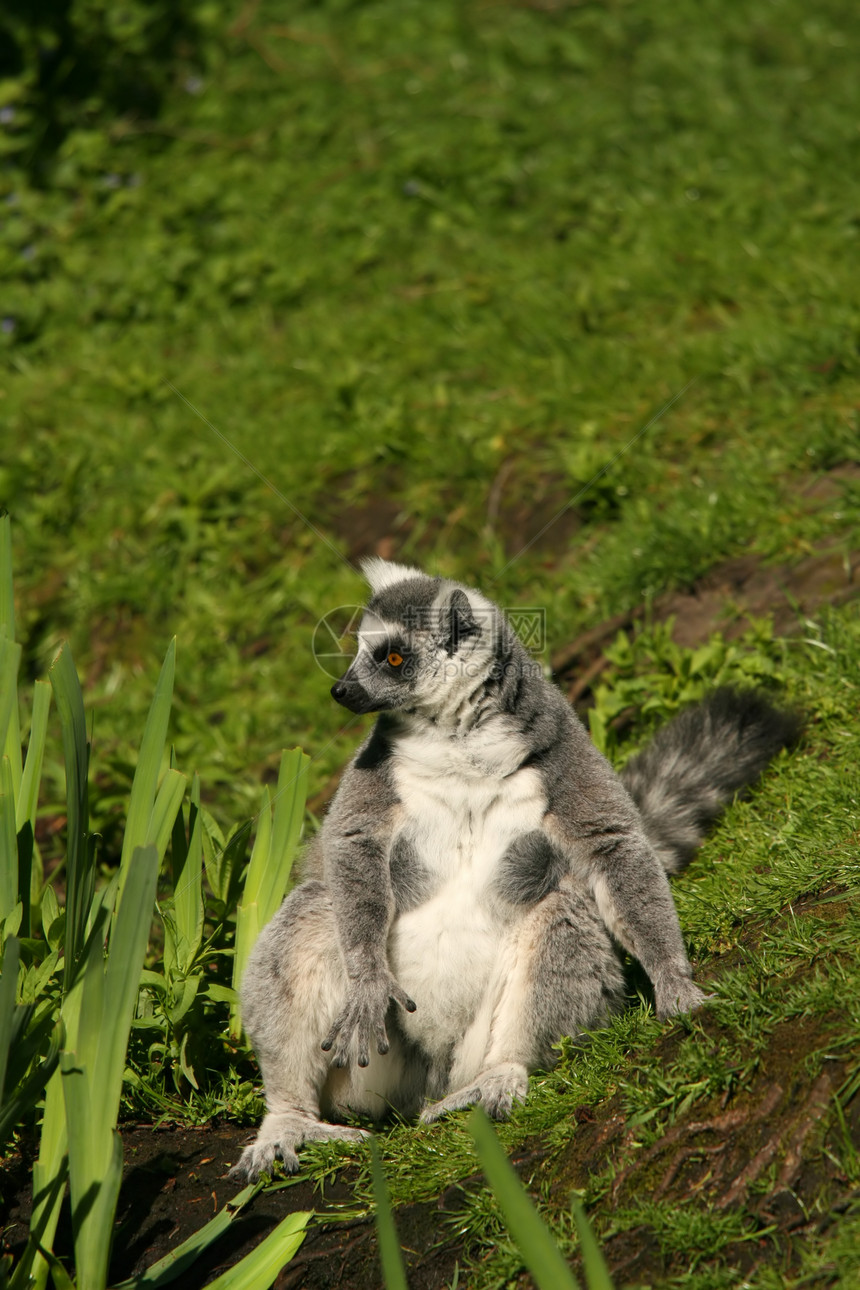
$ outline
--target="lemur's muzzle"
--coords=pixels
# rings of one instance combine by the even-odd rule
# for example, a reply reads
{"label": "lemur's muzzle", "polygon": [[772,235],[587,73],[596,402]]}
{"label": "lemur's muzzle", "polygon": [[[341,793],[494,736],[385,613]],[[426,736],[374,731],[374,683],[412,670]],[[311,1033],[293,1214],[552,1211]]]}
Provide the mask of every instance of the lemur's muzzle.
{"label": "lemur's muzzle", "polygon": [[375,710],[380,706],[357,680],[351,679],[348,673],[333,685],[330,692],[333,698],[340,704],[352,712],[359,714],[370,712]]}

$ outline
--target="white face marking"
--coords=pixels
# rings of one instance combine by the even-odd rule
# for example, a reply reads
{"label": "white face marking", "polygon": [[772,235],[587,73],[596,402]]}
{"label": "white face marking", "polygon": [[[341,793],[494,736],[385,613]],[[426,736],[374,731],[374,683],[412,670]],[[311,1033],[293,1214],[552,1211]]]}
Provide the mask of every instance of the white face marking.
{"label": "white face marking", "polygon": [[365,611],[358,633],[358,652],[372,654],[383,644],[390,644],[403,635],[403,627],[399,624],[387,621],[369,611]]}

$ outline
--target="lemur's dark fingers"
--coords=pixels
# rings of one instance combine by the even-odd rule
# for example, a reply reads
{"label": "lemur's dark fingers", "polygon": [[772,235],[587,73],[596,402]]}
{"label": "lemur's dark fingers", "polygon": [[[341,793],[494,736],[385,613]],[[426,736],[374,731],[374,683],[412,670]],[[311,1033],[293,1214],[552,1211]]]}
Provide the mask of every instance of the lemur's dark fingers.
{"label": "lemur's dark fingers", "polygon": [[332,1048],[334,1043],[343,1027],[346,1020],[347,1014],[345,1009],[336,1019],[327,1035],[321,1044],[322,1051],[329,1052]]}
{"label": "lemur's dark fingers", "polygon": [[416,1004],[396,982],[392,981],[389,993],[390,998],[402,1006],[407,1011],[411,1013],[416,1011]]}
{"label": "lemur's dark fingers", "polygon": [[384,1021],[379,1021],[375,1025],[369,1017],[360,1035],[358,1065],[365,1068],[369,1063],[370,1031],[373,1026],[377,1051],[383,1055],[389,1051],[389,1043]]}

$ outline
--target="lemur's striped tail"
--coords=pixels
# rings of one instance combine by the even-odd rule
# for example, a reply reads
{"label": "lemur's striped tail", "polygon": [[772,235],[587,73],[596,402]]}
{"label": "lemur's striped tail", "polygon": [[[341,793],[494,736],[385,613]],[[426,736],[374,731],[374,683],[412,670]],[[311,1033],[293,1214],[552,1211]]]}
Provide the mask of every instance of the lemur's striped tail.
{"label": "lemur's striped tail", "polygon": [[803,724],[797,714],[773,707],[759,692],[720,688],[703,702],[682,712],[658,732],[651,744],[629,761],[620,776],[639,809],[650,841],[668,873],[678,872],[687,864],[701,842],[707,827],[734,795],[755,781],[779,750],[795,741]]}

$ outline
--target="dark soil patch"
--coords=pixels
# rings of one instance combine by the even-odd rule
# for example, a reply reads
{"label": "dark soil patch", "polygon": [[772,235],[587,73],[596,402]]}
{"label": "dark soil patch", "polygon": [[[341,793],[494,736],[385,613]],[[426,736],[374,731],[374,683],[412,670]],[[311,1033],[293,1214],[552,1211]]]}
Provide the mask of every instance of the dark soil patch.
{"label": "dark soil patch", "polygon": [[[226,1175],[252,1134],[248,1129],[214,1122],[200,1128],[132,1126],[122,1128],[125,1172],[118,1206],[110,1284],[141,1273],[203,1227],[242,1189]],[[334,1285],[365,1290],[382,1284],[374,1222],[368,1218],[345,1221],[329,1218],[339,1205],[352,1206],[356,1170],[346,1170],[333,1182],[327,1182],[322,1193],[307,1179],[290,1180],[282,1189],[261,1192],[234,1220],[227,1232],[176,1282],[185,1290],[199,1290],[251,1251],[289,1213],[306,1210],[317,1211],[299,1251],[277,1279],[278,1290],[296,1287],[325,1290]],[[463,1258],[463,1241],[448,1240],[442,1219],[445,1197],[437,1204],[411,1205],[398,1209],[397,1222],[413,1290],[435,1290],[453,1278],[457,1256]],[[20,1151],[0,1166],[4,1252],[18,1258],[26,1243],[31,1207],[30,1182],[35,1143],[24,1142]],[[72,1234],[67,1207],[62,1217],[54,1247],[61,1258],[71,1262]]]}
{"label": "dark soil patch", "polygon": [[[621,1112],[608,1105],[593,1125],[584,1127],[560,1160],[554,1187],[581,1187],[589,1173],[613,1164],[617,1173],[606,1204],[614,1212],[647,1198],[681,1206],[694,1200],[716,1212],[742,1208],[752,1226],[752,1238],[723,1247],[719,1257],[747,1277],[762,1262],[787,1274],[797,1268],[803,1244],[821,1224],[810,1217],[823,1194],[828,1194],[828,1208],[851,1195],[845,1178],[821,1150],[819,1127],[847,1070],[845,1062],[827,1062],[814,1080],[803,1073],[806,1055],[821,1048],[825,1036],[818,1026],[792,1022],[775,1029],[753,1080],[729,1100],[681,1118],[652,1146],[641,1148]],[[662,1246],[658,1235],[643,1224],[611,1235],[604,1242],[604,1250],[618,1288],[684,1273],[687,1265]]]}
{"label": "dark soil patch", "polygon": [[[727,641],[741,636],[752,624],[752,620],[771,616],[777,637],[796,634],[805,618],[811,617],[828,605],[840,605],[860,595],[860,548],[846,551],[844,546],[821,541],[810,555],[798,562],[764,565],[756,555],[742,556],[715,567],[689,590],[672,592],[657,599],[650,615],[655,622],[673,618],[672,639],[679,645],[690,649],[703,643],[719,630]],[[591,690],[608,664],[602,651],[620,630],[628,630],[644,617],[644,607],[637,606],[590,629],[552,657],[553,673],[573,704],[587,706]]]}
{"label": "dark soil patch", "polygon": [[[352,476],[340,476],[329,482],[328,493],[339,500],[337,506],[322,504],[317,513],[337,536],[352,562],[373,554],[388,559],[400,559],[404,550],[420,552],[436,544],[466,518],[467,511],[456,488],[446,489],[436,497],[436,516],[419,520],[402,503],[402,477],[395,468],[388,468],[377,481],[372,497],[358,489]],[[510,458],[502,464],[489,488],[486,507],[486,525],[498,538],[506,555],[513,557],[527,548],[543,556],[561,551],[583,524],[583,510],[570,505],[570,486],[560,475],[532,470],[519,458]],[[516,490],[510,487],[516,476]]]}
{"label": "dark soil patch", "polygon": [[[690,587],[666,593],[655,601],[650,612],[654,621],[675,620],[672,635],[677,644],[690,648],[702,644],[717,630],[727,639],[735,639],[748,629],[753,619],[772,616],[776,636],[794,633],[803,619],[814,615],[826,605],[841,605],[860,594],[860,548],[822,538],[799,560],[766,563],[754,554],[740,556],[717,565]],[[601,652],[620,630],[627,630],[645,615],[643,606],[635,606],[591,628],[552,656],[552,670],[574,703],[584,700],[606,664]],[[845,485],[860,483],[860,465],[848,462],[800,489],[800,501],[812,511],[837,499]]]}

